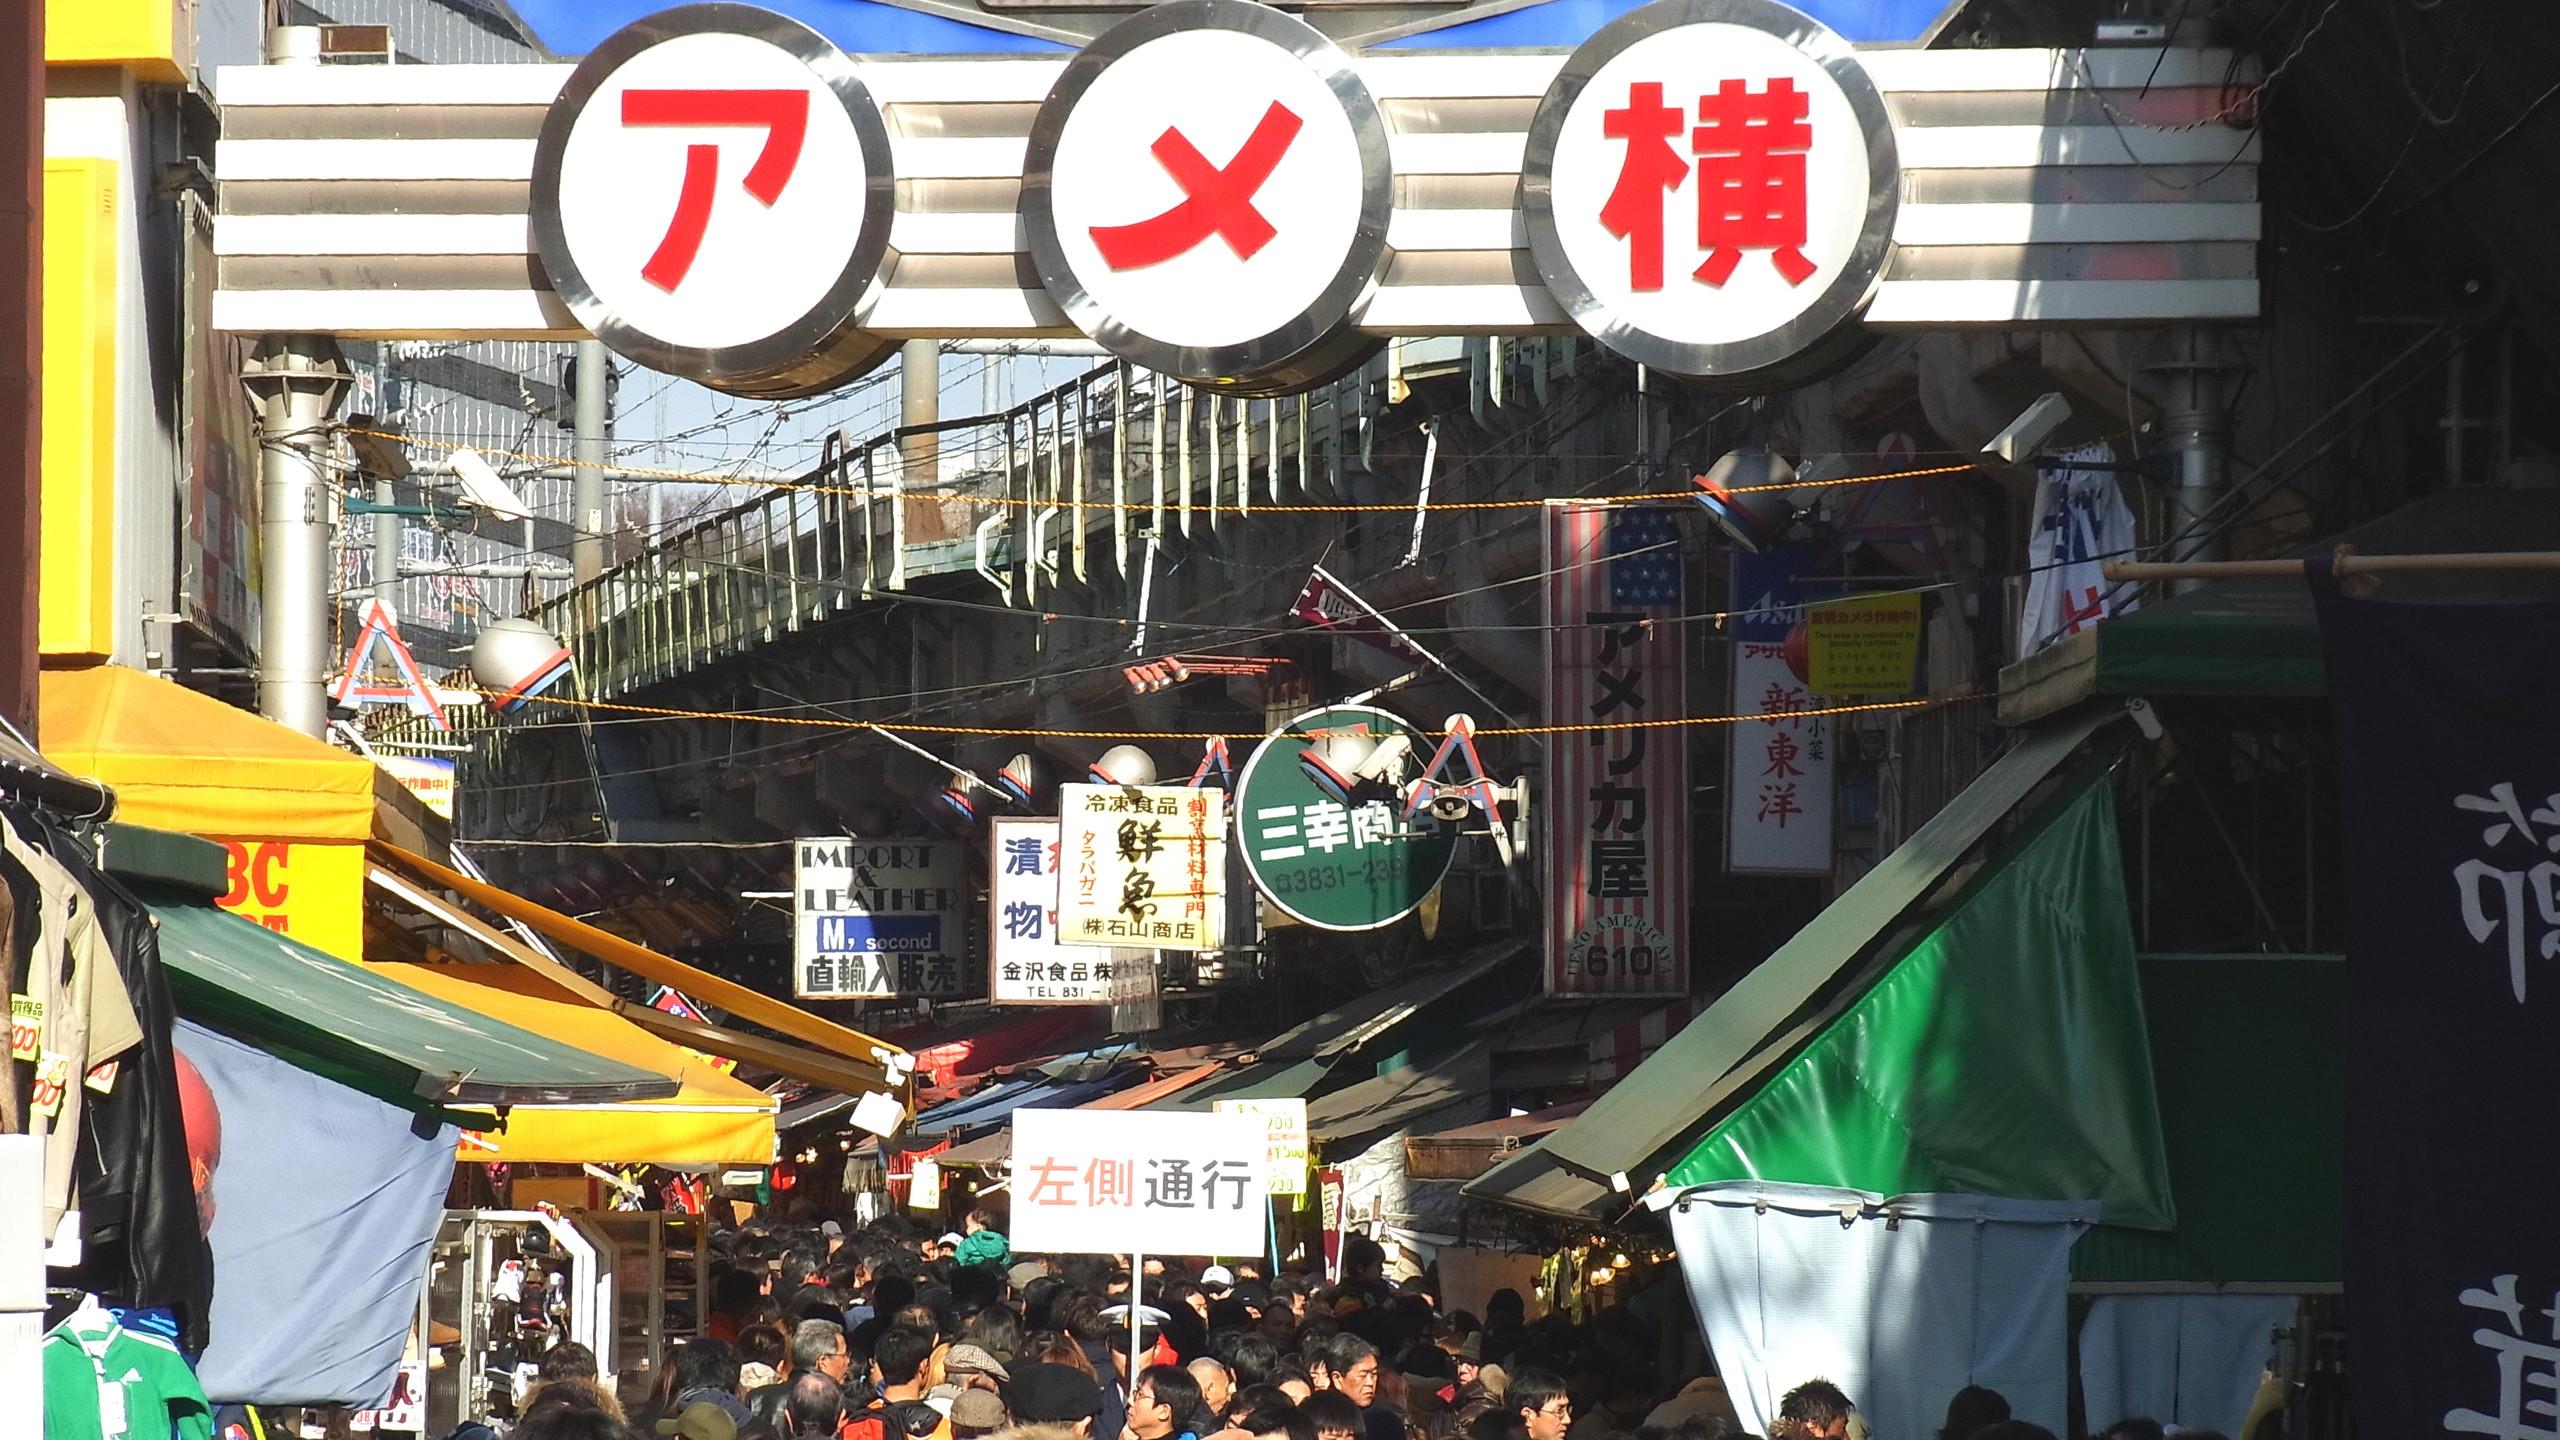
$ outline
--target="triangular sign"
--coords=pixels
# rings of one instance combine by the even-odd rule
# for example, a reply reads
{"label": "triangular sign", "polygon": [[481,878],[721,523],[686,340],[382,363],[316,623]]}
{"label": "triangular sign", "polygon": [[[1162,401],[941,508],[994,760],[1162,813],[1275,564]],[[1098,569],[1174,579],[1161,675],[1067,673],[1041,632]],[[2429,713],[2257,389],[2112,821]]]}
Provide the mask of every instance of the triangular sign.
{"label": "triangular sign", "polygon": [[[405,704],[446,732],[451,729],[430,685],[398,631],[395,610],[387,603],[376,598],[363,605],[359,632],[342,672],[330,694],[341,705]],[[387,647],[397,682],[388,682],[372,679],[376,647]]]}

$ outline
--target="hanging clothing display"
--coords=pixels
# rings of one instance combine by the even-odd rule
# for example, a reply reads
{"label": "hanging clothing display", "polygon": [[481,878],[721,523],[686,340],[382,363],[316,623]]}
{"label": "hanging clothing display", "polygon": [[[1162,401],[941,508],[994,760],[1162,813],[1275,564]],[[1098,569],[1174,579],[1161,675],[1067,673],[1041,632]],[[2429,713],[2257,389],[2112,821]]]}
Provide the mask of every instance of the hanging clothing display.
{"label": "hanging clothing display", "polygon": [[2018,628],[2018,655],[2022,658],[2113,615],[2136,609],[2135,586],[2129,582],[2108,583],[2101,572],[2105,559],[2130,557],[2136,544],[2136,523],[2112,471],[2068,468],[2073,461],[2102,466],[2116,460],[2113,447],[2099,442],[2054,458],[2055,468],[2040,473],[2028,537],[2029,575]]}
{"label": "hanging clothing display", "polygon": [[142,1329],[127,1327],[92,1297],[45,1336],[43,1344],[45,1440],[122,1440],[126,1437],[179,1440],[212,1440],[212,1410],[192,1370],[174,1342]]}
{"label": "hanging clothing display", "polygon": [[180,1346],[192,1356],[205,1348],[214,1274],[197,1202],[170,1039],[174,1010],[149,913],[121,881],[94,868],[92,842],[19,806],[2,811],[68,870],[82,875],[101,939],[144,1040],[118,1057],[113,1074],[83,1088],[84,1133],[74,1177],[81,1220],[79,1264],[54,1275],[54,1281],[98,1294],[114,1303],[165,1308],[177,1319]]}
{"label": "hanging clothing display", "polygon": [[120,973],[100,931],[89,886],[95,869],[75,873],[42,847],[43,827],[31,818],[13,815],[0,828],[0,847],[31,874],[41,894],[38,947],[25,992],[42,1008],[35,1081],[30,1100],[29,1132],[46,1134],[45,1234],[50,1241],[63,1215],[71,1209],[84,1104],[92,1086],[85,1082],[95,1067],[116,1061],[141,1043],[143,1036]]}

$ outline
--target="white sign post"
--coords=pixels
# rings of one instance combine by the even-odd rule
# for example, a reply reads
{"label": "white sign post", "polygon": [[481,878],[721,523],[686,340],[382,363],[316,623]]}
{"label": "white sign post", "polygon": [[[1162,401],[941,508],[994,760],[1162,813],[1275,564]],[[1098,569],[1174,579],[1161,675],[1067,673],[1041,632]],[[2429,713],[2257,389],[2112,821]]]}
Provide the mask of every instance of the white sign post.
{"label": "white sign post", "polygon": [[963,907],[966,895],[960,841],[935,839],[803,838],[795,842],[795,995],[802,998],[876,998],[902,995],[959,996],[967,944]]}
{"label": "white sign post", "polygon": [[[1262,1255],[1266,1244],[1268,1126],[1262,1115],[1120,1112],[1023,1109],[1013,1113],[1011,1244],[1028,1252],[1130,1254],[1132,1277],[1143,1277],[1143,1254]],[[1133,1351],[1141,1312],[1132,1280],[1131,1321]]]}

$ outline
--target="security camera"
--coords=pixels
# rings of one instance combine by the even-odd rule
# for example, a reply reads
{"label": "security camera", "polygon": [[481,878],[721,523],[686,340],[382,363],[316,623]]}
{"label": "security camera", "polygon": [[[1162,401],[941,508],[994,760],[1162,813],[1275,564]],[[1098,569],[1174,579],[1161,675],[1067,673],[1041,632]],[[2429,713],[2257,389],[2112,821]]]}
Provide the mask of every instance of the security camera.
{"label": "security camera", "polygon": [[2040,397],[1981,449],[1983,453],[1996,453],[2003,460],[2013,464],[2032,459],[2073,413],[2070,404],[2060,392],[2048,392]]}

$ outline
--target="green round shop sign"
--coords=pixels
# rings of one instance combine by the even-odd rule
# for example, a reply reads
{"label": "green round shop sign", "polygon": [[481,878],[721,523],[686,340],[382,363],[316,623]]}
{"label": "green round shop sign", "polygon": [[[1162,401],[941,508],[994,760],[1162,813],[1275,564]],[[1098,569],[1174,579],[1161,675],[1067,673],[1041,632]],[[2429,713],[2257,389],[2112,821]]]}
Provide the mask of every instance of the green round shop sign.
{"label": "green round shop sign", "polygon": [[1414,911],[1443,879],[1458,843],[1455,830],[1425,815],[1403,820],[1401,795],[1379,780],[1365,781],[1346,803],[1318,786],[1299,762],[1318,741],[1352,734],[1378,741],[1404,736],[1413,748],[1400,773],[1408,781],[1429,760],[1436,741],[1389,712],[1362,706],[1332,706],[1294,719],[1258,745],[1238,777],[1235,806],[1238,842],[1253,880],[1273,905],[1305,924],[1330,930],[1357,931],[1380,928]]}

